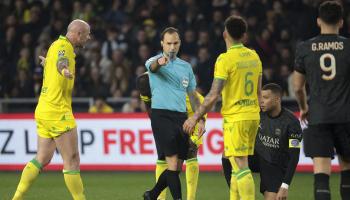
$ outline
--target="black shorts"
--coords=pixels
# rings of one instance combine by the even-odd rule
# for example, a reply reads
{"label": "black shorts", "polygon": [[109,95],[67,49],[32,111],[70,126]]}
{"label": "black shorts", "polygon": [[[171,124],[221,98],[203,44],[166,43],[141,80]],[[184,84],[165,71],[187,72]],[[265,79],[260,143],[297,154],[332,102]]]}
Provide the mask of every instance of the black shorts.
{"label": "black shorts", "polygon": [[267,162],[264,158],[255,153],[253,156],[249,156],[249,166],[251,170],[251,171],[260,173],[260,191],[263,195],[264,191],[277,193],[281,185],[286,172],[284,168],[278,165]]}
{"label": "black shorts", "polygon": [[184,113],[166,110],[156,109],[152,109],[151,118],[151,123],[159,160],[163,160],[167,156],[178,155],[178,159],[187,160],[187,154],[189,146],[189,135],[183,131],[183,124],[187,118],[187,113]]}
{"label": "black shorts", "polygon": [[304,143],[304,147],[305,155],[312,158],[315,157],[329,157],[334,158],[334,153],[335,155],[334,148],[338,155],[342,156],[342,158],[346,160],[350,160],[350,123],[342,123],[340,124],[325,124],[311,125],[305,130],[303,135]]}

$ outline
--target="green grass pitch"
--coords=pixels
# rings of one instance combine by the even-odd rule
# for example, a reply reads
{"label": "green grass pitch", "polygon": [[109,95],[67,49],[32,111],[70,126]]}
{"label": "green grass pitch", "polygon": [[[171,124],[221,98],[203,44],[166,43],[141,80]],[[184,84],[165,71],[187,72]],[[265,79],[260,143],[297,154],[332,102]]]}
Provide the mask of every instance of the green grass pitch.
{"label": "green grass pitch", "polygon": [[[141,200],[143,192],[153,186],[154,182],[154,174],[150,172],[82,172],[82,176],[86,193],[87,200]],[[65,186],[62,173],[56,172],[43,172],[35,182],[26,196],[25,200],[67,200],[71,199],[70,195]],[[222,200],[229,199],[229,191],[224,180],[223,175],[219,172],[200,172],[197,194],[197,200]],[[313,199],[313,175],[309,173],[297,173],[294,178],[292,185],[289,191],[289,200],[309,200]],[[10,200],[15,190],[20,177],[20,172],[0,172],[0,200]],[[331,181],[332,199],[338,200],[340,197],[338,188],[339,184],[339,174],[332,174]],[[254,174],[257,200],[263,199],[259,191],[259,177]],[[184,198],[186,193],[184,172],[181,175],[183,195]]]}

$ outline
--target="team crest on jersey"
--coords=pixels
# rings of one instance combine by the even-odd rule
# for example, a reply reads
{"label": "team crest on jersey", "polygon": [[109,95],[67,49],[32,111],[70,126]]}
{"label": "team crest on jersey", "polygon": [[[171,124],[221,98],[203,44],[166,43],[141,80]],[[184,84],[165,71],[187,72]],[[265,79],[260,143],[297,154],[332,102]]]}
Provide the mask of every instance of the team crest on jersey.
{"label": "team crest on jersey", "polygon": [[59,50],[58,53],[58,57],[63,57],[65,54],[65,50]]}
{"label": "team crest on jersey", "polygon": [[298,139],[289,139],[289,148],[300,148],[300,143]]}
{"label": "team crest on jersey", "polygon": [[281,134],[281,129],[277,128],[276,130],[275,128],[275,135],[280,136]]}
{"label": "team crest on jersey", "polygon": [[186,88],[188,87],[189,83],[189,79],[187,77],[183,77],[182,84],[183,87]]}

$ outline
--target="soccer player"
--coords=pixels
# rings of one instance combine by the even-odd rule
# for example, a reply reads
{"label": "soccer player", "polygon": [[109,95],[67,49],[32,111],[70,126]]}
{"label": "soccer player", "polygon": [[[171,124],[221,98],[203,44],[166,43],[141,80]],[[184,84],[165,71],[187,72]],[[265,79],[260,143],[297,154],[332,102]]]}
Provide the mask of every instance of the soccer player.
{"label": "soccer player", "polygon": [[[179,175],[183,161],[187,159],[187,155],[189,146],[189,135],[182,130],[182,125],[187,118],[186,107],[186,94],[188,95],[193,111],[201,104],[195,90],[196,83],[192,68],[190,64],[176,57],[180,47],[181,42],[178,30],[172,27],[168,27],[161,33],[161,44],[163,52],[149,59],[145,64],[149,74],[149,80],[152,94],[151,109],[151,123],[158,154],[165,157],[168,167],[159,177],[156,184],[152,190],[145,192],[143,196],[145,200],[155,200],[164,189],[168,186],[173,198],[177,200],[182,199],[181,186]],[[204,119],[202,118],[198,124],[198,134],[201,135],[204,130]]]}
{"label": "soccer player", "polygon": [[[317,23],[321,30],[320,35],[299,44],[296,49],[294,79],[294,87],[297,101],[299,105],[301,120],[308,121],[308,128],[304,133],[305,154],[313,159],[314,171],[314,196],[316,200],[323,200],[331,198],[329,183],[329,177],[331,173],[331,160],[334,156],[334,147],[339,157],[339,163],[341,171],[341,176],[340,191],[342,199],[350,199],[350,55],[350,46],[349,39],[339,36],[339,30],[343,24],[343,9],[341,4],[336,1],[327,1],[320,4]],[[307,103],[305,85],[307,81],[309,88],[309,104]]]}
{"label": "soccer player", "polygon": [[[188,153],[186,163],[186,176],[187,196],[186,200],[193,200],[196,198],[197,182],[198,184],[199,166],[197,156],[199,146],[201,145],[203,140],[202,135],[197,135],[198,125],[192,134],[191,134]],[[145,103],[149,117],[151,110],[150,108],[151,104],[151,94],[150,90],[148,73],[147,72],[137,77],[137,88],[139,89],[141,98]],[[161,173],[166,170],[168,166],[163,155],[158,155],[158,159],[156,165],[156,179],[157,181]],[[188,96],[186,96],[186,106],[188,118],[194,114],[189,100]],[[157,199],[160,200],[166,200],[166,190],[163,190]],[[197,95],[202,103],[204,99],[198,92]],[[207,117],[205,114],[205,120]]]}
{"label": "soccer player", "polygon": [[302,132],[299,120],[294,115],[292,112],[286,109],[281,106],[282,88],[276,84],[271,83],[263,86],[261,93],[261,110],[263,111],[260,116],[260,125],[256,140],[255,155],[249,161],[250,166],[254,166],[260,173],[260,192],[263,193],[265,200],[277,200],[287,199],[288,193],[288,188],[291,182],[299,160],[300,144],[302,137]]}
{"label": "soccer player", "polygon": [[214,78],[211,89],[198,110],[196,110],[194,115],[185,121],[183,127],[186,132],[191,133],[197,122],[202,116],[210,110],[222,92],[222,106],[221,113],[224,119],[223,127],[224,141],[224,154],[229,159],[233,169],[233,174],[230,185],[230,198],[233,199],[251,200],[255,198],[255,192],[254,181],[248,166],[248,155],[252,155],[254,151],[255,140],[260,118],[259,113],[260,111],[258,98],[260,94],[261,85],[262,65],[259,57],[255,51],[245,47],[242,43],[247,31],[247,24],[244,19],[238,16],[231,16],[225,20],[225,28],[223,35],[227,48],[227,52],[221,54],[217,59],[214,72]]}
{"label": "soccer player", "polygon": [[66,185],[74,200],[85,200],[84,191],[79,169],[80,161],[77,140],[77,129],[71,106],[72,96],[72,92],[74,84],[75,64],[75,55],[74,50],[83,47],[90,38],[90,27],[85,21],[79,20],[73,20],[68,27],[66,36],[60,36],[50,47],[45,59],[44,76],[43,84],[38,104],[35,111],[35,117],[38,135],[38,146],[37,153],[34,159],[27,163],[23,170],[21,178],[15,194],[12,200],[21,200],[41,171],[50,161],[56,148],[58,148],[63,160],[63,172]]}

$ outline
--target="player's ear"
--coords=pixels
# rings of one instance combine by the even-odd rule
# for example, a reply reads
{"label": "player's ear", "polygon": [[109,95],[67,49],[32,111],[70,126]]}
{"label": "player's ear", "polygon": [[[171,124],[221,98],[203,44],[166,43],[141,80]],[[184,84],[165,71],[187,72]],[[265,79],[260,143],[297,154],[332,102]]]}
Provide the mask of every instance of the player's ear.
{"label": "player's ear", "polygon": [[317,21],[318,28],[319,27],[321,27],[322,21],[318,16]]}
{"label": "player's ear", "polygon": [[161,47],[163,47],[163,41],[161,39],[161,43],[160,41],[161,44]]}
{"label": "player's ear", "polygon": [[342,18],[338,23],[338,27],[341,28],[343,27],[344,20]]}

